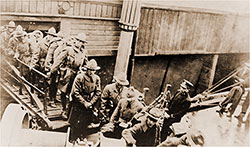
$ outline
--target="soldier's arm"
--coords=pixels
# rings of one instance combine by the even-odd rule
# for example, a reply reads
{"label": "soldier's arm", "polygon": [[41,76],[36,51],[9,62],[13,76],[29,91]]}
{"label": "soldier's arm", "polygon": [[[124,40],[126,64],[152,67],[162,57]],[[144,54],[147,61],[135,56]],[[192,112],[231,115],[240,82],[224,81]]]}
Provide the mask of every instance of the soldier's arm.
{"label": "soldier's arm", "polygon": [[3,51],[5,50],[5,45],[4,47],[5,41],[4,43],[4,39],[3,35],[4,37],[4,32],[0,34],[0,50]]}
{"label": "soldier's arm", "polygon": [[33,49],[33,50],[31,62],[30,64],[31,68],[35,67],[35,64],[36,66],[39,60],[40,47],[39,49],[39,47],[35,49]]}
{"label": "soldier's arm", "polygon": [[61,52],[58,56],[58,58],[57,56],[52,66],[51,67],[51,73],[53,73],[58,70],[59,67],[65,58],[67,58],[68,52],[66,48],[64,48],[64,50],[63,48]]}
{"label": "soldier's arm", "polygon": [[48,52],[46,56],[45,63],[45,67],[49,68],[52,64],[54,52],[55,50],[58,46],[59,45],[55,42],[52,42],[48,50]]}
{"label": "soldier's arm", "polygon": [[15,46],[16,46],[15,43],[15,38],[11,38],[8,43],[8,45],[6,49],[5,50],[6,55],[14,55],[15,53],[15,49],[16,51]]}
{"label": "soldier's arm", "polygon": [[124,129],[122,133],[122,136],[125,140],[127,144],[127,145],[131,145],[136,144],[136,142],[135,138],[138,134],[138,132],[142,132],[143,130],[142,131],[142,127],[141,123],[134,125],[133,127],[128,129]]}
{"label": "soldier's arm", "polygon": [[113,113],[111,116],[110,121],[110,123],[113,123],[119,119],[120,115],[119,111],[121,110],[121,99],[118,103],[118,104]]}
{"label": "soldier's arm", "polygon": [[92,105],[96,103],[100,97],[101,95],[101,88],[100,84],[101,86],[101,81],[99,76],[97,76],[96,82],[96,86],[95,93],[92,98],[90,102]]}
{"label": "soldier's arm", "polygon": [[101,95],[101,103],[100,112],[105,118],[106,116],[105,111],[107,102],[108,102],[107,98],[109,97],[109,93],[110,93],[108,88],[106,85]]}
{"label": "soldier's arm", "polygon": [[79,102],[86,108],[88,108],[90,104],[88,104],[90,103],[86,101],[81,94],[83,89],[82,90],[81,81],[81,75],[79,75],[75,78],[72,88],[72,92],[71,90],[72,95],[74,95],[75,100]]}

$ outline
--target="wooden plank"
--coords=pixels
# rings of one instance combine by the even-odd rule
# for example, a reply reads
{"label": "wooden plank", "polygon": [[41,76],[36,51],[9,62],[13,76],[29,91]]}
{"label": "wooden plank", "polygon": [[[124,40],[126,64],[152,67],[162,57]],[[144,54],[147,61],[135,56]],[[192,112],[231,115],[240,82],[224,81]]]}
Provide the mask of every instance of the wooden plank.
{"label": "wooden plank", "polygon": [[74,8],[73,12],[74,11],[73,15],[80,15],[80,2],[74,2],[74,7],[73,10]]}
{"label": "wooden plank", "polygon": [[45,0],[45,6],[44,4],[45,9],[44,7],[44,13],[49,14],[53,13],[52,12],[52,0]]}
{"label": "wooden plank", "polygon": [[94,20],[88,19],[82,20],[76,19],[72,19],[71,21],[74,26],[75,24],[82,25],[86,25],[84,24],[89,25],[98,25],[113,26],[118,26],[118,23],[116,21],[102,20]]}
{"label": "wooden plank", "polygon": [[109,26],[95,25],[76,25],[76,24],[72,26],[72,30],[111,30],[118,31],[121,29],[117,26]]}
{"label": "wooden plank", "polygon": [[15,3],[15,0],[9,0],[10,4],[10,12],[15,12],[16,7],[15,9],[16,6]]}
{"label": "wooden plank", "polygon": [[89,3],[87,3],[85,9],[85,16],[90,16],[90,14],[91,4]]}
{"label": "wooden plank", "polygon": [[27,13],[29,12],[29,1],[25,0],[23,1],[22,2],[22,12]]}
{"label": "wooden plank", "polygon": [[148,14],[147,19],[148,21],[145,28],[146,30],[144,42],[145,46],[144,50],[146,51],[143,53],[149,54],[150,52],[150,47],[151,49],[150,44],[150,40],[151,34],[150,34],[152,31],[152,24],[153,24],[152,20],[154,12],[154,10],[150,9],[149,11],[148,9]]}
{"label": "wooden plank", "polygon": [[90,41],[106,41],[104,40],[111,41],[119,41],[120,36],[96,36],[90,35],[92,36],[87,36],[87,40]]}
{"label": "wooden plank", "polygon": [[135,53],[138,54],[145,54],[144,49],[144,38],[146,35],[146,31],[147,19],[148,9],[142,9],[141,11],[140,26],[138,30],[136,42],[136,48]]}
{"label": "wooden plank", "polygon": [[[16,5],[15,8],[15,12],[22,12],[22,1],[16,1],[15,4]],[[2,4],[1,3],[1,5],[2,5]]]}
{"label": "wooden plank", "polygon": [[81,16],[85,16],[85,3],[83,2],[81,2],[80,9],[80,14]]}
{"label": "wooden plank", "polygon": [[0,1],[1,7],[0,5],[1,9],[1,12],[5,12],[6,10],[7,0],[2,0]]}
{"label": "wooden plank", "polygon": [[155,32],[152,39],[153,39],[151,54],[155,54],[156,50],[158,50],[158,47],[160,43],[160,39],[161,25],[162,15],[163,13],[162,12],[164,11],[158,10],[155,15],[158,17],[156,18],[154,28]]}
{"label": "wooden plank", "polygon": [[113,56],[117,54],[117,50],[88,50],[88,56]]}
{"label": "wooden plank", "polygon": [[45,5],[44,0],[37,0],[37,13],[43,13],[44,11],[44,3]]}
{"label": "wooden plank", "polygon": [[107,5],[102,5],[102,9],[101,16],[103,17],[107,17]]}
{"label": "wooden plank", "polygon": [[90,12],[90,16],[96,16],[96,4],[91,4]]}
{"label": "wooden plank", "polygon": [[145,47],[147,47],[148,52],[146,53],[151,54],[153,53],[152,45],[154,40],[153,39],[154,34],[156,33],[155,30],[156,23],[155,22],[158,16],[156,15],[156,11],[154,10],[152,11],[150,11],[149,14],[150,15],[149,18],[150,22],[148,26],[147,27],[148,31],[147,29],[147,40],[144,41],[148,43],[149,44]]}
{"label": "wooden plank", "polygon": [[30,0],[30,4],[29,11],[32,13],[36,13],[37,9],[37,1],[35,0]]}
{"label": "wooden plank", "polygon": [[[91,35],[102,36],[109,36],[107,35],[114,36],[120,36],[120,32],[122,31],[103,31],[105,30],[101,31],[99,31],[91,30],[93,31],[87,30],[85,31],[84,31],[87,35]],[[71,33],[69,33],[73,36],[79,33],[79,31],[77,30],[71,30]]]}
{"label": "wooden plank", "polygon": [[88,41],[88,44],[85,46],[93,46],[91,45],[98,46],[118,46],[119,42],[120,41]]}
{"label": "wooden plank", "polygon": [[93,46],[87,46],[85,47],[89,50],[101,50],[99,49],[104,50],[118,50],[118,46],[97,46],[91,45]]}
{"label": "wooden plank", "polygon": [[57,1],[55,1],[53,0],[52,3],[52,14],[58,14],[58,6]]}
{"label": "wooden plank", "polygon": [[118,11],[117,9],[117,17],[120,18],[121,17],[121,13],[122,9],[121,7],[117,7]]}
{"label": "wooden plank", "polygon": [[162,14],[163,12],[162,16],[160,32],[160,41],[159,45],[160,44],[157,52],[161,50],[165,50],[165,51],[169,49],[170,47],[169,48],[170,43],[168,42],[170,42],[169,35],[170,37],[169,28],[171,27],[169,27],[173,21],[173,17],[171,16],[173,16],[171,11],[163,11]]}
{"label": "wooden plank", "polygon": [[118,11],[117,7],[114,6],[112,10],[112,14],[111,17],[115,17],[116,19],[117,15],[117,9]]}
{"label": "wooden plank", "polygon": [[102,5],[97,4],[96,7],[95,16],[97,17],[101,17],[102,7]]}
{"label": "wooden plank", "polygon": [[6,1],[6,11],[9,12],[10,12],[10,8],[11,10],[10,5],[10,1],[8,1],[10,0]]}
{"label": "wooden plank", "polygon": [[112,15],[112,11],[113,7],[112,6],[108,6],[107,9],[107,17],[111,17]]}

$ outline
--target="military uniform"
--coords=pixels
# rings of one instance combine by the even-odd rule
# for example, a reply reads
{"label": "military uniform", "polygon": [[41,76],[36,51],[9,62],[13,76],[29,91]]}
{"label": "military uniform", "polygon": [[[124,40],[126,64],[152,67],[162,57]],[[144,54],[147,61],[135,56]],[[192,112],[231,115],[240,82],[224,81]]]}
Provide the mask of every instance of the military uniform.
{"label": "military uniform", "polygon": [[107,122],[109,121],[111,116],[115,109],[119,101],[122,97],[122,95],[126,95],[124,93],[124,89],[126,89],[126,87],[117,88],[116,83],[111,83],[113,84],[106,85],[102,93],[101,100],[101,111],[103,122]]}
{"label": "military uniform", "polygon": [[163,125],[161,133],[162,139],[165,140],[168,135],[169,131],[169,126],[171,126],[171,124],[176,122],[180,122],[181,118],[186,114],[189,109],[191,105],[191,101],[189,93],[189,88],[193,86],[189,81],[185,80],[184,81],[181,85],[181,86],[173,96],[168,104],[167,114],[171,117],[165,118],[164,119]]}
{"label": "military uniform", "polygon": [[86,137],[87,133],[87,126],[92,122],[95,117],[93,113],[93,111],[101,95],[101,90],[100,83],[101,85],[100,77],[94,74],[95,75],[90,76],[85,72],[81,72],[83,73],[77,75],[75,79],[73,84],[71,93],[72,101],[72,107],[69,118],[69,122],[71,125],[71,135],[70,140],[74,142],[77,138],[81,138],[82,139]]}
{"label": "military uniform", "polygon": [[[62,47],[63,49],[63,41],[62,37],[54,37],[51,41],[50,44],[50,48],[49,46],[48,52],[46,56],[45,63],[45,71],[49,71],[53,63],[55,58],[59,55],[60,52],[59,51]],[[56,100],[56,96],[58,88],[58,80],[60,77],[60,72],[56,72],[51,75],[51,76],[49,88],[49,96],[51,101],[50,105],[52,106],[56,106],[54,104]],[[58,50],[57,52],[55,51]],[[57,54],[54,53],[56,52]],[[56,35],[58,36],[58,34]]]}
{"label": "military uniform", "polygon": [[[10,21],[8,26],[7,26],[8,28],[2,32],[1,31],[0,38],[0,50],[1,54],[10,55],[8,54],[13,54],[15,53],[11,50],[7,50],[8,48],[8,44],[11,38],[12,37],[13,37],[12,33],[14,33],[10,31],[9,28],[13,28],[14,30],[15,26],[15,23],[12,21]],[[13,52],[8,52],[11,51]]]}
{"label": "military uniform", "polygon": [[[142,119],[140,123],[136,124],[131,128],[123,130],[122,135],[122,136],[125,140],[128,146],[132,146],[133,144],[137,146],[155,146],[157,145],[156,140],[156,130],[157,132],[156,122],[158,121],[162,114],[161,110],[160,110],[157,108],[152,108],[147,115],[147,116]],[[153,119],[154,122],[155,123],[150,125],[148,121],[152,119]]]}
{"label": "military uniform", "polygon": [[144,107],[142,103],[140,102],[139,101],[137,97],[132,97],[134,98],[124,98],[120,100],[112,115],[110,120],[110,124],[105,125],[102,130],[104,136],[108,137],[117,138],[119,138],[118,139],[122,137],[121,134],[122,130],[128,127],[129,127],[129,123],[135,114],[143,110]]}
{"label": "military uniform", "polygon": [[[15,52],[15,56],[25,63],[28,64],[30,64],[32,55],[32,53],[29,40],[27,39],[29,38],[25,38],[22,40],[18,40],[15,36],[11,38],[9,42],[8,47],[9,49]],[[24,33],[23,31],[22,33]]]}

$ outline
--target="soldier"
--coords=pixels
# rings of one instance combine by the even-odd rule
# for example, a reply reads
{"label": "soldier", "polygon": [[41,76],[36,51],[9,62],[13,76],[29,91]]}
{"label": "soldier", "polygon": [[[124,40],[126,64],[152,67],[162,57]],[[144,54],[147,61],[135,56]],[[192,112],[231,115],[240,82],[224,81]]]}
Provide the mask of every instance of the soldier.
{"label": "soldier", "polygon": [[11,37],[11,34],[14,32],[15,28],[15,23],[12,21],[11,20],[7,26],[7,29],[1,33],[0,38],[0,50],[2,54],[3,54],[8,46],[9,41]]}
{"label": "soldier", "polygon": [[55,59],[53,64],[51,67],[50,72],[48,72],[48,76],[51,77],[51,74],[55,74],[58,70],[60,67],[60,79],[58,87],[59,88],[61,92],[61,96],[62,112],[62,118],[66,120],[67,118],[66,105],[67,107],[67,97],[70,93],[73,82],[76,75],[79,70],[79,68],[87,62],[87,52],[84,47],[84,44],[87,43],[85,33],[81,33],[76,36],[74,40],[74,44],[69,44],[60,48],[58,48],[59,52]]}
{"label": "soldier", "polygon": [[76,77],[73,84],[71,93],[72,101],[72,107],[71,112],[69,118],[69,122],[71,125],[70,141],[74,143],[78,137],[81,141],[82,139],[86,138],[88,125],[92,122],[95,117],[93,111],[95,108],[95,106],[101,95],[100,81],[100,77],[94,73],[97,72],[95,71],[100,69],[100,68],[94,59],[91,59],[84,67],[86,71],[79,74]]}
{"label": "soldier", "polygon": [[30,68],[36,68],[40,70],[41,71],[42,71],[43,61],[42,57],[43,57],[45,53],[46,55],[46,51],[42,50],[41,46],[40,46],[43,36],[42,32],[38,30],[35,30],[30,37],[32,38],[30,38],[32,54],[32,58],[30,66]]}
{"label": "soldier", "polygon": [[227,107],[229,103],[233,103],[232,104],[228,110],[229,110],[229,114],[226,116],[230,117],[232,116],[241,99],[241,98],[245,91],[244,84],[243,85],[244,81],[244,80],[237,77],[236,78],[235,82],[239,82],[239,85],[235,86],[230,90],[228,95],[225,100],[220,103],[219,105],[221,109],[216,111],[217,112],[221,115],[222,113],[227,111]]}
{"label": "soldier", "polygon": [[[26,35],[27,35],[27,33],[23,31],[17,31],[15,35],[10,39],[8,47],[9,49],[7,50],[11,50],[15,52],[14,54],[14,58],[16,59],[20,59],[22,61],[26,64],[29,65],[31,60],[32,55],[30,42],[29,41]],[[20,70],[22,74],[23,74],[26,79],[30,81],[30,76],[29,69],[25,66],[17,62],[19,65]]]}
{"label": "soldier", "polygon": [[158,120],[159,120],[163,113],[160,109],[156,108],[151,108],[144,119],[142,119],[140,123],[136,124],[131,128],[123,130],[122,135],[123,138],[125,139],[127,146],[134,146],[132,145],[141,146],[156,146],[156,124]]}
{"label": "soldier", "polygon": [[139,96],[141,95],[138,95],[136,90],[132,87],[131,87],[126,91],[128,91],[126,97],[121,99],[119,102],[112,115],[109,123],[103,127],[102,131],[104,136],[109,137],[120,139],[122,137],[121,134],[122,130],[127,128],[131,126],[132,124],[131,120],[135,114],[140,112],[144,109],[144,105],[139,101]]}
{"label": "soldier", "polygon": [[102,117],[101,119],[103,123],[105,123],[109,122],[111,116],[119,101],[122,97],[124,89],[126,89],[125,85],[126,86],[130,84],[129,83],[127,79],[126,80],[126,75],[123,73],[119,73],[118,75],[113,77],[114,79],[114,83],[106,85],[102,93],[101,100],[101,113]]}
{"label": "soldier", "polygon": [[[64,40],[63,41],[64,36],[62,32],[59,32],[55,35],[58,37],[55,37],[51,40],[49,50],[48,48],[48,53],[47,53],[44,66],[45,66],[45,71],[48,72],[49,72],[52,64],[53,64],[54,60],[58,54],[60,49],[64,47],[63,46]],[[50,101],[49,105],[53,107],[56,107],[55,103],[56,101],[56,96],[58,88],[58,82],[59,74],[60,73],[56,72],[51,75],[51,76],[49,88],[49,93]],[[58,48],[57,54],[55,54],[55,50],[57,50]]]}
{"label": "soldier", "polygon": [[163,141],[169,134],[169,126],[171,126],[171,124],[176,122],[180,122],[181,118],[186,114],[189,109],[191,105],[192,100],[190,97],[189,92],[191,88],[193,85],[192,83],[184,79],[184,81],[180,84],[180,88],[177,91],[173,96],[170,101],[168,105],[167,114],[171,117],[164,118],[164,120],[161,134]]}

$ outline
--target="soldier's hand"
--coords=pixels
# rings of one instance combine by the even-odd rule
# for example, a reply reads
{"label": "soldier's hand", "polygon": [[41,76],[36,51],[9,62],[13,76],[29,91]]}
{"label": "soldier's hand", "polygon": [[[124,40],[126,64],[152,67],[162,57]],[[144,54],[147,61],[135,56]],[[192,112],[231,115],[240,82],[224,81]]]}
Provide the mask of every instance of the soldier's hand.
{"label": "soldier's hand", "polygon": [[14,59],[16,59],[20,56],[17,54],[16,54],[14,55]]}
{"label": "soldier's hand", "polygon": [[91,109],[92,108],[92,104],[90,102],[86,102],[85,105],[86,109]]}
{"label": "soldier's hand", "polygon": [[47,75],[49,79],[51,76],[51,72],[48,72]]}

